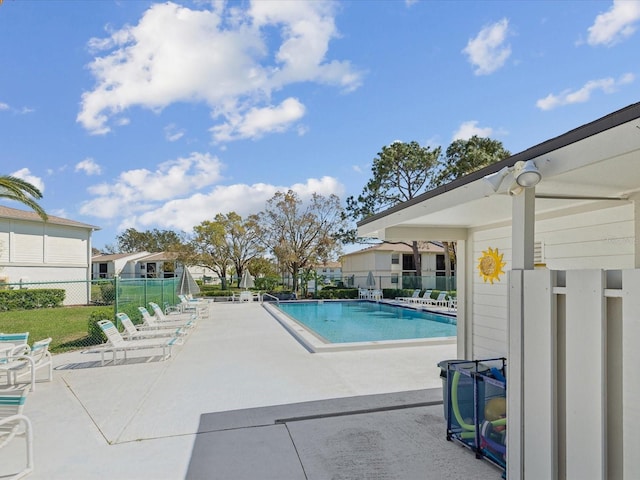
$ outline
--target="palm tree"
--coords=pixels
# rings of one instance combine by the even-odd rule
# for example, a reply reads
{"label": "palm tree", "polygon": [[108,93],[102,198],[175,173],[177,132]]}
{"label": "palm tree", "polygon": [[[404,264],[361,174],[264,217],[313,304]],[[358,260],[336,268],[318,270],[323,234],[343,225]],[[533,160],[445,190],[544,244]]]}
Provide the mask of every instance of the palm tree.
{"label": "palm tree", "polygon": [[0,198],[6,198],[20,202],[34,210],[45,222],[49,218],[43,208],[35,201],[42,198],[42,193],[37,187],[26,181],[20,178],[8,175],[0,176]]}

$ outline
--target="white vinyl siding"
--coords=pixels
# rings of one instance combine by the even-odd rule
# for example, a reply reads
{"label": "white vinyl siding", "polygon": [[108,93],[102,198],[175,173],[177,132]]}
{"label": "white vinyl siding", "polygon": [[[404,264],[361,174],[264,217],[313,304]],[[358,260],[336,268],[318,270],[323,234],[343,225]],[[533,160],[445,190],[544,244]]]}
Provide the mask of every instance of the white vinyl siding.
{"label": "white vinyl siding", "polygon": [[87,261],[87,232],[77,229],[55,227],[47,229],[46,246],[46,263],[55,264],[78,265],[86,265]]}
{"label": "white vinyl siding", "polygon": [[[535,243],[543,256],[543,262],[549,270],[566,270],[595,268],[602,269],[634,268],[633,206],[627,203],[617,207],[561,217],[536,221]],[[472,233],[473,257],[469,259],[473,290],[471,312],[473,320],[472,331],[472,357],[477,358],[507,355],[507,327],[508,285],[506,273],[492,283],[482,281],[477,269],[478,259],[487,248],[498,249],[506,265],[501,269],[506,272],[511,269],[511,226],[479,230]]]}
{"label": "white vinyl siding", "polygon": [[24,263],[41,264],[44,260],[44,245],[43,228],[41,224],[28,224],[20,222],[14,222],[14,232],[10,241],[11,247],[10,261],[16,263]]}

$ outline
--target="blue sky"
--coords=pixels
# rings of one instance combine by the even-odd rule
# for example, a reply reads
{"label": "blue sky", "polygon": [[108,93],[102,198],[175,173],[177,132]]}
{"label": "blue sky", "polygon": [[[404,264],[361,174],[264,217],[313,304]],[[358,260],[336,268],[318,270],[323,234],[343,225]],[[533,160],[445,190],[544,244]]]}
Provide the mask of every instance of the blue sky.
{"label": "blue sky", "polygon": [[95,248],[115,243],[115,236],[127,228],[186,231],[219,213],[234,211],[244,216],[260,211],[275,192],[293,189],[304,199],[312,192],[342,197],[359,194],[371,175],[371,161],[384,146],[398,140],[446,148],[453,140],[477,134],[499,140],[514,154],[640,100],[639,95],[640,1],[367,1],[190,1],[159,3],[139,0],[3,0],[0,9],[0,173],[23,177],[43,190],[42,205],[48,213],[101,227],[92,237]]}

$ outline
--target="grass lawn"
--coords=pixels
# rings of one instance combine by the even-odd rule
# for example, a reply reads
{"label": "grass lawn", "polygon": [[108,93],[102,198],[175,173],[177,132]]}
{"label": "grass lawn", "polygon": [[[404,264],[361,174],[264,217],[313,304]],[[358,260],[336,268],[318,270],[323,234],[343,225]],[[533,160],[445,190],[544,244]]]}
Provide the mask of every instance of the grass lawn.
{"label": "grass lawn", "polygon": [[29,344],[48,337],[52,338],[50,349],[53,353],[60,353],[66,351],[83,348],[94,344],[97,342],[88,336],[88,321],[91,314],[97,308],[93,306],[81,306],[79,307],[68,307],[0,312],[0,332],[7,333],[29,332]]}

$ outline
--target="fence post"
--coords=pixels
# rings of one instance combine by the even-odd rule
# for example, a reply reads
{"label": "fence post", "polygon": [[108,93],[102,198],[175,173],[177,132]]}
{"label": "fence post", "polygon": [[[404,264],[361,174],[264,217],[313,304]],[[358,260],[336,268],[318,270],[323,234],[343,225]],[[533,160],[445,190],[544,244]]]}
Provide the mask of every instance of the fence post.
{"label": "fence post", "polygon": [[117,313],[119,309],[119,278],[118,276],[114,276],[114,312],[113,317],[116,321],[117,323]]}

